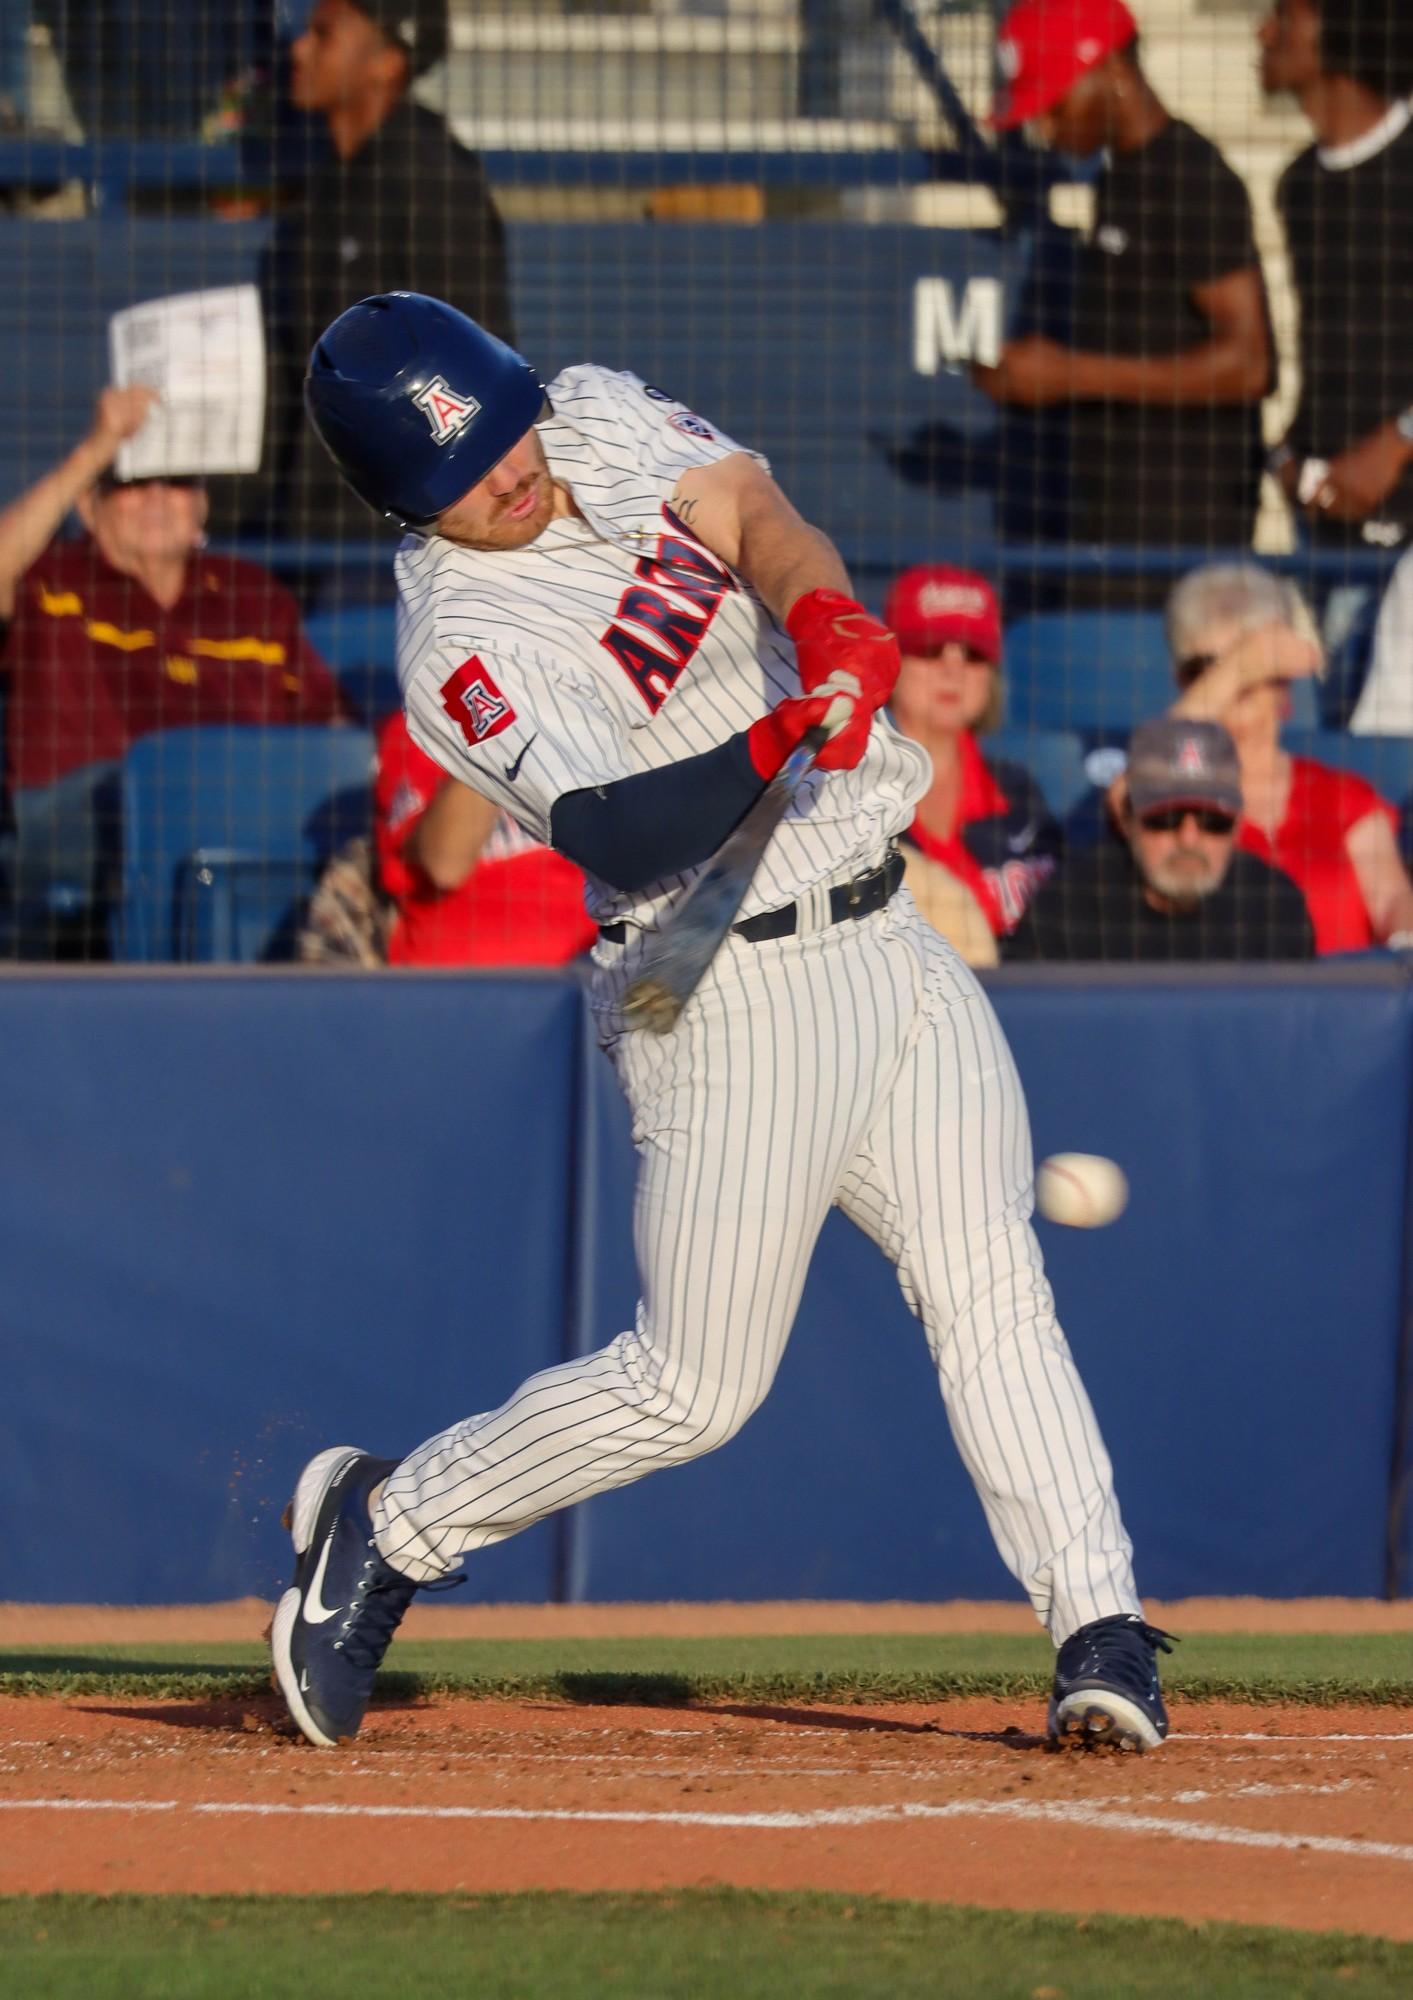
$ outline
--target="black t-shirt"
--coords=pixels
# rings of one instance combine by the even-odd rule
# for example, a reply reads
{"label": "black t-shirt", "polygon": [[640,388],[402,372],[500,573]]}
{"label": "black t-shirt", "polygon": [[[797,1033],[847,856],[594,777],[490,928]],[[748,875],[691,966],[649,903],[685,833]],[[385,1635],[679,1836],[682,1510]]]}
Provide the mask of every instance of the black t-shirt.
{"label": "black t-shirt", "polygon": [[[1071,344],[1079,351],[1161,358],[1202,344],[1211,337],[1211,324],[1193,303],[1193,290],[1259,264],[1246,188],[1213,144],[1187,124],[1173,119],[1141,150],[1112,156],[1096,181],[1094,231],[1077,252]],[[1069,405],[1069,540],[1138,544],[1229,545],[1251,541],[1263,460],[1259,401],[1203,407],[1097,401]]]}
{"label": "black t-shirt", "polygon": [[[1323,166],[1316,146],[1302,153],[1283,173],[1277,192],[1300,308],[1301,397],[1288,441],[1297,454],[1329,460],[1413,405],[1413,126],[1412,122],[1371,158],[1343,169]],[[1380,510],[1379,519],[1413,526],[1413,471],[1410,467]],[[1360,539],[1362,526],[1316,521],[1311,526],[1320,538]]]}
{"label": "black t-shirt", "polygon": [[262,270],[261,285],[269,352],[265,458],[258,481],[244,482],[244,492],[222,495],[222,526],[230,526],[230,507],[248,530],[268,527],[313,539],[367,538],[379,531],[374,516],[344,485],[305,418],[301,391],[311,349],[333,317],[370,294],[409,289],[445,299],[513,343],[504,230],[479,158],[452,138],[442,118],[405,98],[356,154],[346,161],[335,158],[311,174],[287,212],[278,219]]}
{"label": "black t-shirt", "polygon": [[1314,955],[1314,935],[1306,905],[1295,883],[1280,870],[1237,850],[1222,885],[1187,914],[1165,915],[1148,904],[1127,843],[1111,837],[1104,845],[1071,853],[1053,879],[1042,889],[1002,950],[1005,961],[1226,962],[1311,959]]}

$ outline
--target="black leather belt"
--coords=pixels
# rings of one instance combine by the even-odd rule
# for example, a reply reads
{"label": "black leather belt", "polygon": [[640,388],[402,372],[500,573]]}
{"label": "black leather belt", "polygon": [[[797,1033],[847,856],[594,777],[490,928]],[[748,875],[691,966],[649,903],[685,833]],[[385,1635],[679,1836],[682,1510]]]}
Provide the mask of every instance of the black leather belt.
{"label": "black leather belt", "polygon": [[[829,923],[863,918],[885,907],[903,881],[905,862],[899,850],[893,846],[880,866],[829,890]],[[792,903],[734,924],[733,932],[753,943],[794,935],[798,926],[798,904]],[[628,936],[628,926],[622,921],[599,926],[599,935],[610,943],[623,943]]]}

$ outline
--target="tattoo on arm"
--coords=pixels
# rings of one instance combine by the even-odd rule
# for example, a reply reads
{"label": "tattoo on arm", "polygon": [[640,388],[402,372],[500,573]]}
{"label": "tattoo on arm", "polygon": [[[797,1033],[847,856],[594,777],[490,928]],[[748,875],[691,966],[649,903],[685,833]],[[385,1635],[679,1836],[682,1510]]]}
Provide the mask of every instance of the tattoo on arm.
{"label": "tattoo on arm", "polygon": [[669,504],[672,511],[684,525],[690,527],[698,505],[697,499],[685,497],[680,488],[673,494]]}

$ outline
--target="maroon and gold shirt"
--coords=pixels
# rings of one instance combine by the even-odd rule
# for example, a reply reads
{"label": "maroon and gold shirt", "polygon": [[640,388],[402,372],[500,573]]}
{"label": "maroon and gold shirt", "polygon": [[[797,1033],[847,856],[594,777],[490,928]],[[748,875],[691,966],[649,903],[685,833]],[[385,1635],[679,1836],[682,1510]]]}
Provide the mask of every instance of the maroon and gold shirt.
{"label": "maroon and gold shirt", "polygon": [[0,646],[0,673],[7,679],[6,768],[11,787],[44,785],[86,764],[117,760],[134,739],[158,729],[209,723],[299,723],[328,721],[348,713],[337,682],[304,637],[295,600],[265,569],[233,557],[193,556],[181,598],[165,611],[138,582],[113,569],[88,536],[52,544],[19,582],[13,614]]}

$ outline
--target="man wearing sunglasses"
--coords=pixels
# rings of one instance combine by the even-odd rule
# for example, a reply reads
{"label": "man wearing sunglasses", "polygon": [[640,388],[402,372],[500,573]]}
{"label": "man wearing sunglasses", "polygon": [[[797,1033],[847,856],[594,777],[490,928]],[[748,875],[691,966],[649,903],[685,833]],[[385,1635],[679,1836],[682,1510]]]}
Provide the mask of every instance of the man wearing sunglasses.
{"label": "man wearing sunglasses", "polygon": [[1004,950],[1007,960],[1104,960],[1112,962],[1235,961],[1305,959],[1314,956],[1314,934],[1304,899],[1286,874],[1235,848],[1242,799],[1239,761],[1231,734],[1219,723],[1168,716],[1138,726],[1129,744],[1127,779],[1113,836],[1097,847],[1072,853],[1055,878],[1041,891]]}

